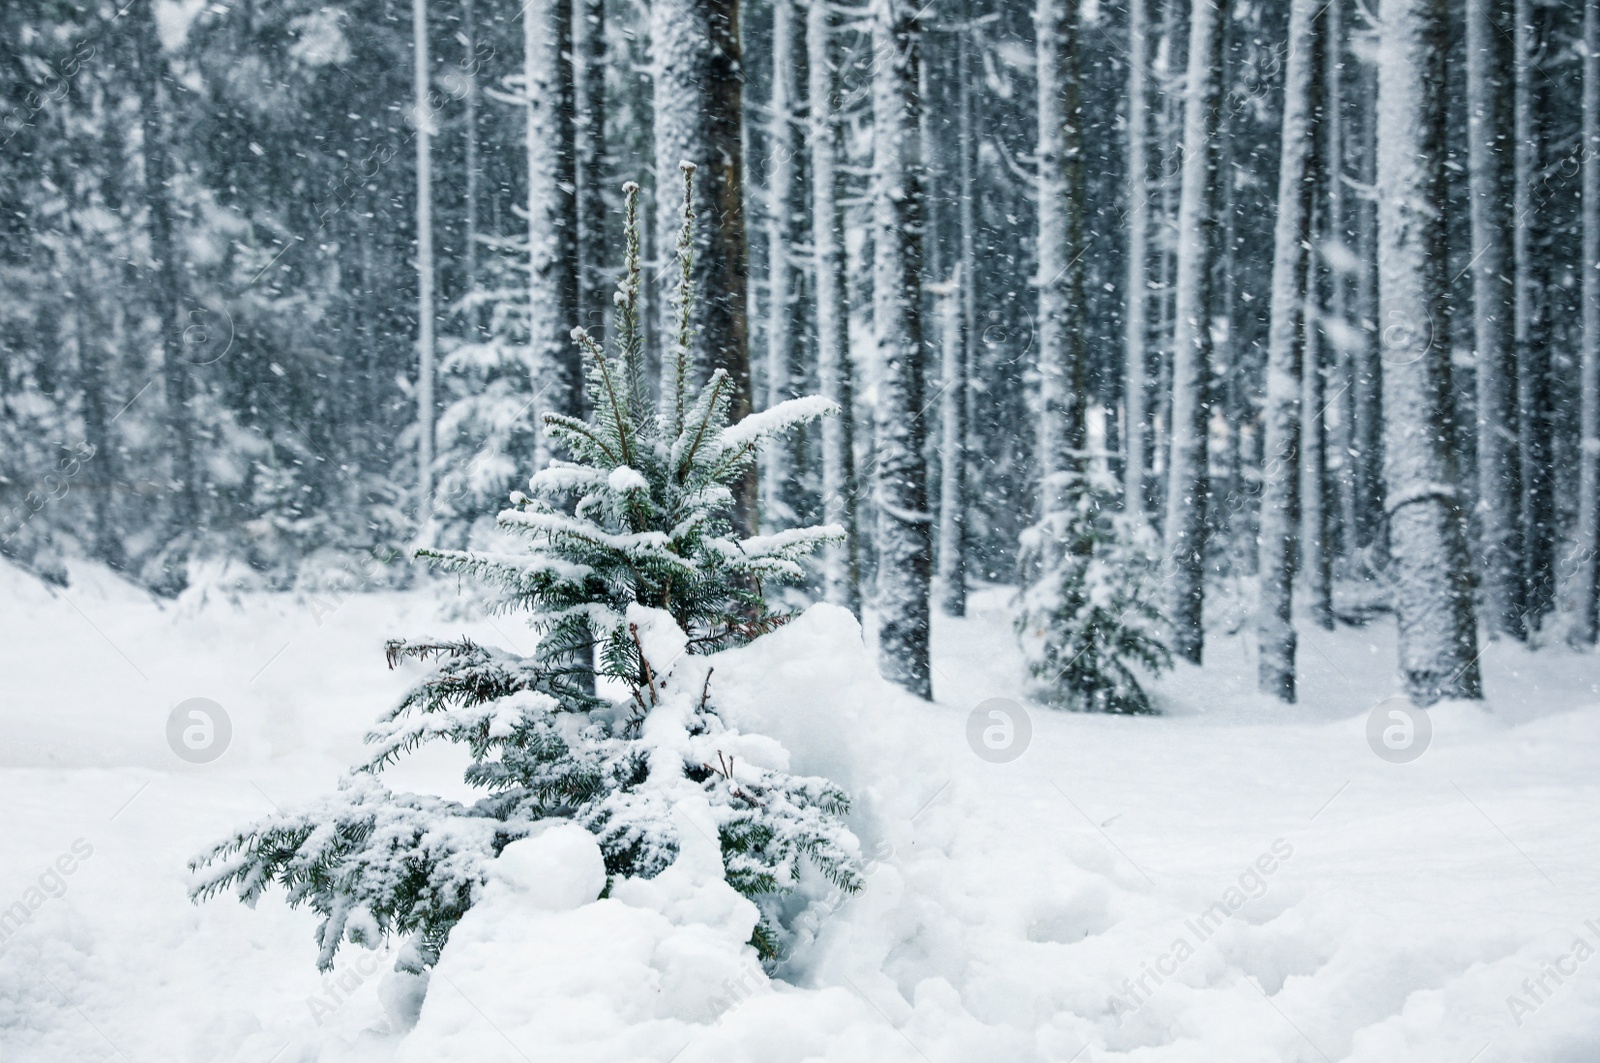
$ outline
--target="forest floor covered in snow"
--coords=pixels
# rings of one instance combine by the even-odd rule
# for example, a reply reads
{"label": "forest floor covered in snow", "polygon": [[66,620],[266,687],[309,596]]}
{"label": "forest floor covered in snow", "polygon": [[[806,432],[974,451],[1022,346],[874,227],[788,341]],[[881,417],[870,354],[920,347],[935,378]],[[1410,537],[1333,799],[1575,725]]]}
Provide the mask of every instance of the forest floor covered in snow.
{"label": "forest floor covered in snow", "polygon": [[[187,861],[236,826],[326,792],[360,754],[362,733],[421,672],[385,668],[385,638],[464,634],[526,652],[532,637],[517,621],[462,609],[445,582],[411,592],[161,603],[102,571],[81,567],[63,592],[0,564],[0,853],[0,908],[22,902],[29,918],[0,932],[0,1058],[7,1063],[295,1063],[355,1061],[929,1061],[1340,1061],[1474,1063],[1593,1061],[1600,1025],[1600,657],[1490,643],[1483,656],[1488,701],[1435,707],[1430,748],[1410,764],[1383,760],[1367,744],[1368,713],[1396,690],[1392,625],[1301,631],[1301,704],[1288,708],[1256,695],[1252,642],[1218,609],[1203,669],[1182,666],[1155,685],[1165,716],[1115,719],[1026,708],[1032,736],[1020,757],[995,764],[968,745],[969,714],[988,698],[1024,699],[1007,590],[977,592],[970,618],[936,625],[936,703],[921,703],[881,681],[849,615],[824,606],[718,665],[719,701],[742,728],[778,738],[798,772],[831,776],[856,795],[852,824],[871,860],[863,892],[826,910],[816,938],[771,981],[740,942],[719,866],[687,832],[681,868],[597,902],[588,840],[559,830],[533,840],[455,932],[409,1033],[407,985],[385,974],[390,960],[347,947],[330,976],[315,971],[314,917],[271,893],[253,912],[226,897],[196,907],[186,899]],[[229,749],[211,764],[186,764],[167,746],[168,713],[195,696],[221,704],[232,722]],[[424,754],[389,772],[392,786],[466,796],[449,752]]]}

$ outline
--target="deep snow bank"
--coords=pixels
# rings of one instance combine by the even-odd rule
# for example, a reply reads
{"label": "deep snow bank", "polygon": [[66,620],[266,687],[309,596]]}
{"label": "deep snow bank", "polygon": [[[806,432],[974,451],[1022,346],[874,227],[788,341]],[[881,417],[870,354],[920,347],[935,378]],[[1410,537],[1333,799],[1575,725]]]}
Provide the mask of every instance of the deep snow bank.
{"label": "deep snow bank", "polygon": [[[652,880],[623,879],[601,900],[604,876],[599,849],[583,829],[560,823],[506,849],[481,899],[455,929],[432,976],[416,1027],[403,1041],[398,1058],[405,1063],[529,1058],[564,1063],[652,1060],[858,1061],[929,1058],[909,1037],[922,1032],[935,1059],[972,1060],[982,1032],[942,978],[915,987],[911,1006],[900,999],[892,1022],[864,987],[893,992],[877,971],[896,940],[883,920],[905,895],[898,873],[881,860],[871,860],[863,896],[821,895],[802,919],[804,938],[785,970],[815,984],[807,988],[767,978],[749,941],[757,910],[725,882],[711,809],[690,794],[674,805],[682,847],[673,866]],[[881,680],[867,655],[856,620],[845,610],[818,604],[787,627],[750,645],[712,658],[712,681],[721,713],[740,731],[768,734],[788,749],[766,751],[793,770],[830,776],[856,797],[855,824],[871,851],[887,857],[913,812],[917,789],[886,766],[928,777],[940,758],[915,740],[931,709]]]}

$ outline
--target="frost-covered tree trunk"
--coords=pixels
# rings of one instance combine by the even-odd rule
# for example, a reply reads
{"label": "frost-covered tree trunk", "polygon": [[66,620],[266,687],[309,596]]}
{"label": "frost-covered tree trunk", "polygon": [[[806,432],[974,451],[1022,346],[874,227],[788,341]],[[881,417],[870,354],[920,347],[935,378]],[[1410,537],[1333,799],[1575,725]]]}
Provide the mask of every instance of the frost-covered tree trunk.
{"label": "frost-covered tree trunk", "polygon": [[607,271],[606,201],[604,196],[606,132],[606,81],[605,0],[576,0],[574,15],[574,172],[577,246],[576,253],[578,322],[598,341],[602,340],[611,315],[611,280]]}
{"label": "frost-covered tree trunk", "polygon": [[841,132],[837,119],[838,75],[832,40],[834,19],[827,0],[808,0],[807,31],[808,92],[812,215],[811,224],[815,292],[819,382],[823,396],[838,404],[840,413],[821,422],[824,522],[845,528],[845,541],[828,543],[823,552],[823,580],[826,599],[860,614],[858,490],[854,458],[854,407],[845,290],[847,267],[837,195],[839,176],[836,162]]}
{"label": "frost-covered tree trunk", "polygon": [[[78,384],[83,396],[82,409],[85,442],[93,448],[93,459],[99,467],[101,481],[115,483],[118,471],[117,449],[114,444],[107,389],[114,381],[108,370],[113,367],[116,336],[108,329],[106,334],[92,326],[87,318],[94,303],[90,293],[75,284],[72,305]],[[120,535],[117,506],[107,497],[92,508],[90,554],[113,568],[122,568],[127,558]],[[82,223],[74,222],[74,228],[81,231]]]}
{"label": "frost-covered tree trunk", "polygon": [[1157,318],[1147,364],[1151,372],[1151,445],[1146,498],[1152,509],[1152,521],[1164,524],[1170,475],[1172,343],[1175,332],[1173,292],[1176,278],[1176,222],[1181,179],[1183,122],[1181,62],[1185,0],[1168,0],[1163,5],[1160,41],[1152,68],[1160,93],[1156,138],[1160,173],[1158,223]]}
{"label": "frost-covered tree trunk", "polygon": [[[771,408],[793,396],[796,336],[800,326],[790,249],[796,244],[795,205],[795,161],[799,151],[798,130],[794,113],[798,71],[795,31],[794,0],[773,0],[772,79],[767,132],[768,168],[766,189],[768,274],[768,296],[765,407]],[[793,494],[798,467],[795,443],[780,439],[768,445],[763,473],[762,524],[773,531],[791,525],[796,518]]]}
{"label": "frost-covered tree trunk", "polygon": [[967,600],[968,442],[971,430],[972,397],[969,385],[973,347],[977,276],[974,246],[975,191],[972,167],[974,107],[972,84],[971,4],[962,6],[964,25],[957,36],[957,180],[958,263],[955,273],[958,314],[946,327],[957,329],[954,344],[945,344],[943,369],[940,508],[938,576],[941,609],[947,616],[965,616]]}
{"label": "frost-covered tree trunk", "polygon": [[940,517],[938,532],[938,586],[940,607],[947,616],[963,616],[966,604],[965,569],[965,516],[964,512],[966,404],[962,317],[963,287],[972,282],[957,266],[953,282],[938,296],[941,354]]}
{"label": "frost-covered tree trunk", "polygon": [[[570,414],[583,389],[567,369],[576,352],[568,334],[576,322],[576,276],[573,268],[576,249],[570,179],[571,161],[570,87],[562,76],[567,53],[562,46],[571,36],[562,29],[563,18],[570,19],[571,0],[530,0],[524,11],[524,78],[527,114],[526,134],[529,279],[529,355],[527,368],[531,397],[544,393],[535,403],[535,416],[549,409]],[[535,466],[543,467],[549,453],[540,433]]]}
{"label": "frost-covered tree trunk", "polygon": [[162,385],[165,397],[165,427],[169,435],[168,448],[171,458],[171,480],[174,486],[169,536],[188,536],[195,530],[199,512],[191,412],[189,406],[194,386],[183,353],[184,320],[183,285],[174,241],[170,184],[172,168],[163,120],[162,83],[165,79],[165,63],[157,29],[154,0],[139,0],[133,12],[133,30],[137,58],[144,186],[158,320],[162,339]]}
{"label": "frost-covered tree trunk", "polygon": [[1272,280],[1264,410],[1265,456],[1260,522],[1260,599],[1257,620],[1260,690],[1291,703],[1296,700],[1295,673],[1296,634],[1291,620],[1296,528],[1299,511],[1302,370],[1315,373],[1315,368],[1303,365],[1310,323],[1307,318],[1312,196],[1315,187],[1317,71],[1321,36],[1315,23],[1319,0],[1293,0],[1290,10]]}
{"label": "frost-covered tree trunk", "polygon": [[1173,653],[1192,663],[1200,664],[1204,638],[1203,623],[1206,517],[1208,495],[1207,382],[1211,355],[1209,257],[1212,194],[1215,182],[1211,143],[1217,126],[1221,59],[1221,22],[1229,0],[1193,0],[1185,93],[1175,275],[1170,448],[1166,511],[1169,605]]}
{"label": "frost-covered tree trunk", "polygon": [[[473,69],[464,86],[462,126],[463,150],[463,211],[462,266],[465,293],[473,293],[478,287],[478,234],[480,194],[479,123],[479,92],[477,72],[477,31],[475,2],[467,0],[463,6],[461,38],[467,58]],[[464,313],[466,329],[474,341],[478,340],[482,314],[478,307],[470,307]]]}
{"label": "frost-covered tree trunk", "polygon": [[[743,77],[738,0],[653,0],[650,6],[653,129],[657,198],[654,254],[663,264],[674,248],[679,220],[675,204],[682,160],[695,163],[696,213],[706,221],[696,231],[694,268],[698,295],[691,348],[694,381],[705,380],[714,369],[725,369],[737,393],[731,417],[736,422],[750,412],[752,399],[748,334],[748,254],[743,185],[742,102]],[[757,471],[751,465],[735,493],[734,523],[741,534],[753,534],[758,508]],[[657,334],[671,336],[673,270],[660,268],[656,294]],[[671,372],[670,359],[663,359],[663,380]]]}
{"label": "frost-covered tree trunk", "polygon": [[433,497],[435,336],[434,265],[432,222],[432,136],[434,132],[434,117],[429,99],[430,69],[427,20],[427,0],[413,0],[413,102],[416,137],[416,225],[418,292],[418,513],[418,525],[424,536],[430,535]]}
{"label": "frost-covered tree trunk", "polygon": [[[1362,199],[1357,215],[1358,311],[1361,323],[1352,360],[1352,490],[1354,497],[1353,547],[1365,570],[1375,578],[1388,564],[1387,523],[1384,506],[1383,449],[1383,364],[1379,350],[1378,237],[1377,206],[1375,199]],[[1370,187],[1376,187],[1376,70],[1361,73],[1362,164],[1359,179]]]}
{"label": "frost-covered tree trunk", "polygon": [[916,93],[921,42],[916,9],[908,0],[872,0],[873,67],[871,88],[873,123],[874,327],[879,373],[875,428],[875,497],[878,509],[876,605],[879,617],[879,665],[886,678],[925,698],[931,697],[929,596],[932,570],[932,515],[928,512],[924,386],[925,351],[921,318],[922,176],[918,148],[920,102]]}
{"label": "frost-covered tree trunk", "polygon": [[1383,0],[1378,52],[1377,177],[1379,220],[1380,317],[1384,366],[1385,472],[1392,558],[1389,576],[1399,635],[1399,666],[1411,699],[1423,707],[1446,697],[1481,698],[1474,615],[1459,483],[1452,452],[1449,352],[1436,336],[1445,288],[1445,170],[1444,103],[1447,32],[1443,0]]}
{"label": "frost-covered tree trunk", "polygon": [[1038,0],[1035,9],[1037,97],[1037,176],[1039,321],[1037,325],[1039,390],[1038,453],[1041,522],[1070,505],[1069,484],[1081,461],[1084,428],[1082,371],[1081,168],[1075,18],[1067,12],[1067,0]]}
{"label": "frost-covered tree trunk", "polygon": [[1127,512],[1142,518],[1145,511],[1146,371],[1145,353],[1149,291],[1148,266],[1148,102],[1146,86],[1148,49],[1145,0],[1129,0],[1127,119],[1127,253],[1124,298],[1124,389],[1125,407],[1123,433],[1124,469],[1123,505]]}
{"label": "frost-covered tree trunk", "polygon": [[1579,511],[1575,555],[1577,566],[1575,583],[1576,615],[1572,630],[1572,642],[1593,645],[1600,633],[1600,0],[1585,0],[1583,25],[1582,204],[1581,298],[1582,302]]}
{"label": "frost-covered tree trunk", "polygon": [[1332,498],[1330,488],[1326,402],[1327,363],[1325,335],[1319,324],[1318,287],[1314,263],[1307,284],[1304,335],[1305,350],[1302,367],[1301,466],[1301,523],[1298,566],[1304,577],[1311,621],[1326,630],[1333,630],[1335,623],[1332,600],[1332,564],[1330,544]]}
{"label": "frost-covered tree trunk", "polygon": [[1517,441],[1518,426],[1514,291],[1509,272],[1511,231],[1507,158],[1510,151],[1511,103],[1506,77],[1509,68],[1508,29],[1504,0],[1469,0],[1465,5],[1467,64],[1467,121],[1472,243],[1473,318],[1476,353],[1478,501],[1482,559],[1480,575],[1485,601],[1485,623],[1490,632],[1525,638],[1520,520],[1521,472]]}
{"label": "frost-covered tree trunk", "polygon": [[1549,389],[1550,356],[1548,324],[1542,320],[1544,264],[1537,255],[1535,240],[1545,229],[1534,198],[1541,158],[1534,85],[1542,42],[1533,0],[1515,0],[1513,41],[1514,57],[1513,122],[1514,132],[1513,249],[1515,283],[1516,400],[1519,412],[1518,433],[1521,467],[1521,525],[1525,620],[1529,629],[1537,630],[1554,603],[1555,524],[1552,469],[1552,418]]}
{"label": "frost-covered tree trunk", "polygon": [[[1326,439],[1330,454],[1330,490],[1337,496],[1330,504],[1330,526],[1337,520],[1337,556],[1350,556],[1355,515],[1352,468],[1355,455],[1353,386],[1355,382],[1351,288],[1352,269],[1352,221],[1345,192],[1347,154],[1344,69],[1345,39],[1343,2],[1335,0],[1325,12],[1324,78],[1322,124],[1324,131],[1321,165],[1328,222],[1321,251],[1328,266],[1328,313],[1336,331],[1323,337],[1333,348],[1327,352],[1329,373],[1326,383],[1338,385],[1324,400],[1327,408],[1338,412],[1328,425]],[[1329,614],[1332,618],[1330,577]],[[1335,551],[1333,538],[1328,550]]]}

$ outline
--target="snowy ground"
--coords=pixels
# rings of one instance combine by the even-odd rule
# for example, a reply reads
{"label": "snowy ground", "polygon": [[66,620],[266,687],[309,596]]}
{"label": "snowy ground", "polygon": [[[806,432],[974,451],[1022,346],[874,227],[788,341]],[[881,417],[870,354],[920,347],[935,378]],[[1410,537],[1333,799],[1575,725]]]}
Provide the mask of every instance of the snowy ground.
{"label": "snowy ground", "polygon": [[[265,899],[254,913],[225,898],[196,908],[185,899],[186,860],[231,827],[325,791],[358,753],[362,731],[414,677],[385,670],[384,637],[461,633],[527,650],[530,636],[513,622],[447,619],[429,593],[159,605],[110,577],[85,569],[63,594],[0,565],[0,802],[0,907],[22,902],[29,920],[0,927],[0,1058],[7,1063],[531,1060],[1012,1061],[1593,1061],[1600,1038],[1600,659],[1492,644],[1484,655],[1488,705],[1435,708],[1431,747],[1414,763],[1389,764],[1368,748],[1367,713],[1395,689],[1390,628],[1302,631],[1302,704],[1288,709],[1256,697],[1250,640],[1214,630],[1205,669],[1182,668],[1158,685],[1166,717],[1130,720],[1028,711],[1032,740],[1017,760],[991,764],[968,747],[968,714],[986,698],[1018,698],[1022,680],[1003,590],[979,593],[972,618],[937,628],[937,704],[925,706],[881,683],[848,620],[823,608],[717,672],[738,723],[781,739],[799,771],[832,775],[858,794],[857,831],[875,860],[864,893],[838,907],[783,982],[769,982],[737,947],[737,921],[694,849],[676,880],[588,904],[584,875],[540,886],[540,859],[582,865],[586,839],[554,834],[457,930],[411,1034],[392,1033],[403,987],[352,948],[327,980],[313,969],[312,915]],[[214,764],[184,764],[166,745],[167,714],[190,697],[214,698],[232,718],[231,746]],[[458,794],[457,763],[437,755],[399,773],[399,785]]]}

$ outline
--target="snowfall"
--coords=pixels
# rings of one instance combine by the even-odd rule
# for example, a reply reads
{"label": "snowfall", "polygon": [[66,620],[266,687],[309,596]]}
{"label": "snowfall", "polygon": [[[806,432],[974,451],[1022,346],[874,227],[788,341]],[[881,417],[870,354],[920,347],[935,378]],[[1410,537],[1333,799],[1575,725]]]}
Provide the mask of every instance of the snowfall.
{"label": "snowfall", "polygon": [[[1301,704],[1288,707],[1257,696],[1247,600],[1220,596],[1202,669],[1182,665],[1155,684],[1163,716],[1121,719],[1060,713],[1027,703],[1007,588],[979,590],[967,619],[936,621],[934,703],[923,703],[882,681],[855,618],[826,604],[715,664],[719,703],[731,726],[780,741],[793,771],[830,777],[850,790],[866,871],[863,891],[814,906],[815,933],[769,978],[746,944],[756,912],[723,881],[707,810],[684,802],[678,862],[652,881],[618,881],[605,899],[601,856],[587,832],[561,822],[508,848],[427,980],[393,972],[394,947],[342,949],[331,973],[315,969],[314,915],[270,894],[252,911],[228,896],[191,904],[187,862],[235,827],[324,794],[361,754],[363,732],[422,672],[385,668],[385,638],[460,634],[527,653],[533,636],[511,617],[488,617],[444,581],[403,591],[234,597],[208,590],[161,603],[102,569],[78,565],[64,591],[0,563],[0,800],[0,1058],[6,1063],[357,1063],[594,1063],[1170,1061],[1593,1062],[1600,1048],[1600,657],[1491,642],[1482,656],[1487,701],[1433,707],[1423,754],[1404,763],[1374,751],[1368,717],[1397,690],[1392,624],[1301,630]],[[179,759],[167,737],[175,707],[206,697],[226,713],[225,752],[206,764]],[[391,769],[393,788],[467,796],[451,749]]]}

